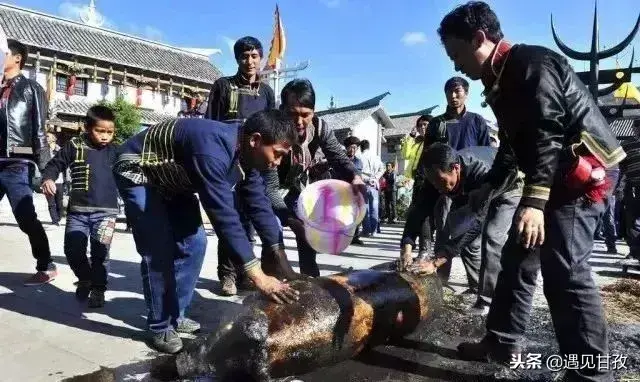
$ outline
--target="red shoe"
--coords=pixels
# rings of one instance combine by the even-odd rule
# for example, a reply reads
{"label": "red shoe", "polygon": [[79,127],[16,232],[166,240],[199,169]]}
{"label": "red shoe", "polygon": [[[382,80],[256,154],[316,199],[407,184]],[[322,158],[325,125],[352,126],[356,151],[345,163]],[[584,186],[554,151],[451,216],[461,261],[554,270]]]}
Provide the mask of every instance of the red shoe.
{"label": "red shoe", "polygon": [[48,271],[39,271],[32,276],[25,280],[24,285],[27,286],[35,286],[44,284],[48,283],[52,281],[56,278],[57,274],[57,270],[50,270]]}

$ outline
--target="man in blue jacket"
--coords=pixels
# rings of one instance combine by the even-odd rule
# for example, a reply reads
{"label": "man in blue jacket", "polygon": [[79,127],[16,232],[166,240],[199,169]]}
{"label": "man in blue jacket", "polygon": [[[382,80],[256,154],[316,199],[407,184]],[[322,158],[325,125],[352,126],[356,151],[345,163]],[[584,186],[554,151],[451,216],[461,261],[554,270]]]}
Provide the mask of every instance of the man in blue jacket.
{"label": "man in blue jacket", "polygon": [[[122,145],[114,171],[120,194],[125,203],[127,217],[131,224],[137,249],[142,257],[141,267],[144,295],[148,312],[147,319],[151,347],[163,352],[174,353],[182,349],[182,342],[178,334],[201,270],[207,243],[196,192],[216,232],[220,244],[230,249],[232,258],[236,264],[264,295],[279,303],[297,300],[297,292],[280,280],[296,278],[279,243],[278,225],[266,193],[260,171],[276,167],[288,152],[297,135],[292,121],[277,110],[255,113],[243,124],[229,124],[203,119],[180,119],[163,122],[144,131],[131,138]],[[255,257],[234,205],[234,191],[246,208],[267,252],[262,258],[263,266]]]}

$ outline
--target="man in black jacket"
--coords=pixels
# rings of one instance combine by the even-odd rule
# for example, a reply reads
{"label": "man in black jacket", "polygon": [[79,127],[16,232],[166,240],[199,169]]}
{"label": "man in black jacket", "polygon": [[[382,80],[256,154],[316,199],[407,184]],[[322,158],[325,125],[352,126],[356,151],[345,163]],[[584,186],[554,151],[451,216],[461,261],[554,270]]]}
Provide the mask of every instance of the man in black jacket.
{"label": "man in black jacket", "polygon": [[[274,92],[270,86],[260,81],[259,73],[261,60],[263,56],[263,47],[259,40],[250,36],[238,39],[234,45],[234,53],[238,66],[238,72],[233,76],[219,78],[213,85],[209,95],[205,118],[225,122],[243,121],[258,112],[274,109],[275,105]],[[218,247],[218,276],[222,286],[222,295],[235,295],[237,291],[236,283],[241,284],[241,273],[236,270],[229,254],[231,250],[222,242]],[[236,203],[236,208],[239,212],[243,226],[253,246],[255,233],[248,214],[240,203]]]}
{"label": "man in black jacket", "polygon": [[28,235],[33,255],[37,262],[35,274],[25,281],[25,285],[37,285],[49,282],[57,276],[56,265],[52,262],[48,239],[41,223],[37,217],[33,201],[33,192],[30,186],[34,170],[26,164],[7,161],[8,158],[23,158],[33,160],[42,171],[50,158],[50,153],[46,138],[45,124],[47,109],[44,89],[35,81],[25,77],[20,73],[28,56],[27,47],[14,40],[9,40],[4,70],[4,81],[0,90],[0,199],[6,195],[9,200],[14,216],[21,230]]}
{"label": "man in black jacket", "polygon": [[[440,276],[445,280],[449,278],[452,258],[460,254],[464,264],[470,288],[477,294],[477,300],[470,312],[477,314],[486,314],[492,299],[500,266],[500,258],[515,211],[521,196],[522,182],[515,170],[484,204],[485,208],[475,208],[480,201],[468,198],[484,184],[497,152],[496,148],[485,146],[475,146],[456,151],[451,146],[436,142],[424,151],[423,156],[427,181],[440,193],[435,215],[439,227],[436,239],[434,260],[430,260]],[[415,212],[408,217],[403,242],[402,264],[406,266],[411,264],[411,247],[420,228],[420,222],[429,211],[422,209],[420,215]],[[480,247],[480,256],[468,247]],[[419,198],[425,198],[427,194],[421,194]]]}
{"label": "man in black jacket", "polygon": [[[332,129],[321,119],[314,114],[315,106],[315,92],[310,81],[306,79],[296,79],[286,84],[281,93],[281,109],[294,119],[298,134],[298,144],[293,147],[290,155],[284,158],[278,169],[272,169],[263,173],[267,187],[267,193],[273,208],[281,223],[290,227],[296,236],[301,273],[315,277],[319,276],[319,270],[316,261],[316,252],[307,241],[302,223],[296,215],[296,206],[298,197],[307,184],[329,177],[340,179],[353,184],[355,191],[364,193],[365,185],[345,151],[337,140]],[[282,184],[289,191],[284,198],[278,193]],[[282,175],[283,181],[281,185],[279,173]]]}
{"label": "man in black jacket", "polygon": [[456,69],[474,80],[482,80],[485,90],[486,103],[491,106],[499,126],[500,147],[486,184],[479,193],[492,189],[515,166],[525,174],[523,193],[502,258],[502,266],[486,325],[488,333],[479,343],[463,343],[457,348],[464,359],[508,361],[519,352],[519,343],[528,323],[538,270],[543,274],[544,288],[561,354],[578,356],[584,366],[576,370],[566,370],[565,380],[608,381],[612,378],[610,365],[603,367],[595,362],[586,365],[584,360],[608,357],[608,333],[599,291],[594,282],[588,262],[593,246],[594,231],[604,209],[603,201],[611,190],[604,172],[624,159],[626,154],[617,141],[593,98],[564,57],[544,47],[519,44],[513,46],[504,40],[499,21],[492,9],[484,2],[470,2],[456,8],[444,17],[438,30],[447,54],[454,63]]}

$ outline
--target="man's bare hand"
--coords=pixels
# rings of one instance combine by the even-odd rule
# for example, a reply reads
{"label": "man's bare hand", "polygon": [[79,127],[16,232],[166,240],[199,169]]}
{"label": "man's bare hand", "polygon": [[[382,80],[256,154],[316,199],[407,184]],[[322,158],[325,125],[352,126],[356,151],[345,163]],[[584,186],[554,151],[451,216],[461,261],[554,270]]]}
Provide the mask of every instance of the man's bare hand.
{"label": "man's bare hand", "polygon": [[407,270],[409,266],[413,263],[412,250],[412,246],[409,244],[405,244],[402,249],[400,255],[400,259],[399,257],[397,269],[402,272]]}
{"label": "man's bare hand", "polygon": [[46,180],[41,184],[41,189],[44,195],[49,196],[54,196],[56,193],[56,186],[53,180]]}
{"label": "man's bare hand", "polygon": [[409,271],[416,274],[423,275],[427,275],[432,274],[436,272],[438,268],[448,261],[446,257],[440,257],[430,260],[420,260],[416,261],[409,267]]}
{"label": "man's bare hand", "polygon": [[544,218],[544,212],[539,209],[531,207],[520,207],[517,212],[516,216],[516,225],[520,243],[527,249],[537,246],[541,246],[544,242],[545,237]]}
{"label": "man's bare hand", "polygon": [[256,287],[262,294],[279,304],[287,304],[296,302],[299,298],[299,292],[286,283],[286,280],[281,281],[271,276],[265,275],[259,267],[255,267],[248,272],[247,275],[254,283]]}

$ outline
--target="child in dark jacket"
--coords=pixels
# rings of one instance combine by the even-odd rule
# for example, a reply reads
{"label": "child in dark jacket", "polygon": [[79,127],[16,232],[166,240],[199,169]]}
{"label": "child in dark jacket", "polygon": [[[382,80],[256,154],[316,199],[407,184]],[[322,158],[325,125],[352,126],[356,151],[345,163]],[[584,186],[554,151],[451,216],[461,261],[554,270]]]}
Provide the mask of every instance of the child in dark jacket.
{"label": "child in dark jacket", "polygon": [[[82,301],[88,300],[89,308],[98,308],[104,306],[107,282],[109,250],[115,228],[116,218],[119,210],[117,200],[117,189],[112,170],[116,155],[117,146],[112,144],[115,128],[113,111],[103,106],[94,106],[88,110],[85,125],[86,133],[81,136],[72,138],[54,157],[47,165],[43,172],[42,190],[45,195],[55,195],[56,189],[55,180],[60,173],[70,168],[72,185],[69,200],[64,243],[64,252],[70,267],[78,279],[76,297]],[[87,245],[90,241],[91,263],[87,257]]]}

